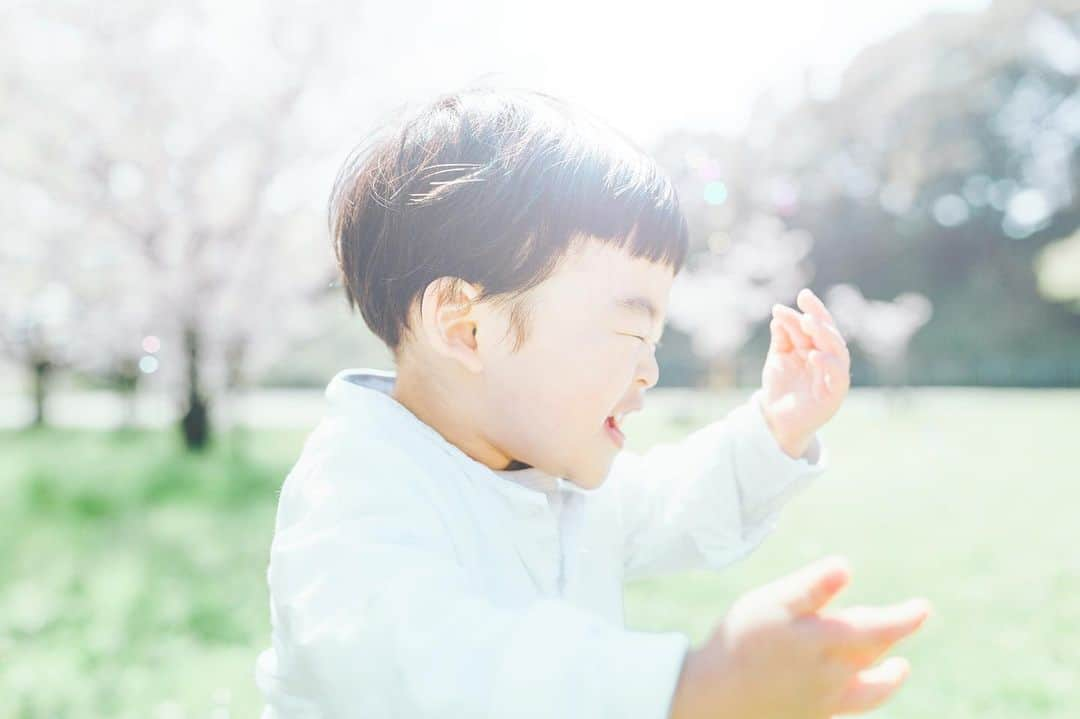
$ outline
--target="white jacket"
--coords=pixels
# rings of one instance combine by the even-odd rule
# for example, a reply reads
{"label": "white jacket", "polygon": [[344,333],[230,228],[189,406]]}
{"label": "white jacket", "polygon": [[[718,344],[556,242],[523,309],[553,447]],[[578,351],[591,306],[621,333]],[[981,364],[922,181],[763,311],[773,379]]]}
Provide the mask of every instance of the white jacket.
{"label": "white jacket", "polygon": [[603,486],[589,491],[534,468],[498,473],[469,457],[391,397],[393,372],[357,367],[340,371],[327,386],[328,412],[309,437],[281,489],[268,571],[273,644],[256,659],[255,680],[266,702],[262,719],[319,717],[379,719],[393,717],[441,718],[506,717],[658,719],[666,718],[689,639],[683,633],[635,631],[624,628],[623,585],[628,579],[701,567],[721,569],[747,554],[773,529],[783,502],[825,469],[827,454],[818,436],[804,457],[795,460],[783,453],[767,429],[756,392],[746,403],[678,442],[657,445],[645,453],[618,452]]}

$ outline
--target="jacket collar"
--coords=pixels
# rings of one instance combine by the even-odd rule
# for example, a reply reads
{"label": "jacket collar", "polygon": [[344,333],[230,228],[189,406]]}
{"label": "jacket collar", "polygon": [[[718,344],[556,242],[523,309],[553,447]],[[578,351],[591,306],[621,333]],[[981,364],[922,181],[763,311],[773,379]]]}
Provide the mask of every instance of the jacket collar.
{"label": "jacket collar", "polygon": [[498,480],[495,484],[502,490],[515,494],[527,493],[529,500],[546,502],[542,494],[561,492],[590,494],[596,491],[584,489],[567,480],[534,467],[517,470],[494,470],[469,456],[398,401],[391,394],[396,378],[395,371],[362,367],[344,369],[338,372],[327,385],[325,396],[333,408],[361,418],[374,425],[383,426],[392,422],[398,431],[421,438],[438,446],[457,460],[475,471],[489,474]]}

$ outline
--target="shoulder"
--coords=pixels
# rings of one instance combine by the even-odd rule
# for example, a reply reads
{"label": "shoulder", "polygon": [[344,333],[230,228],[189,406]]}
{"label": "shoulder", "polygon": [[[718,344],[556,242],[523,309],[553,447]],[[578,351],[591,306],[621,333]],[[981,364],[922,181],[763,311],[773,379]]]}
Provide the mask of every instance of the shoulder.
{"label": "shoulder", "polygon": [[386,436],[365,432],[345,418],[329,417],[320,422],[308,437],[297,461],[284,480],[279,500],[281,505],[302,513],[315,512],[326,515],[369,513],[378,509],[399,511],[407,509],[423,510],[427,469],[409,447]]}
{"label": "shoulder", "polygon": [[366,475],[379,476],[393,471],[397,475],[422,475],[424,467],[406,438],[398,437],[365,424],[359,424],[344,416],[328,416],[317,425],[306,441],[298,464],[305,462],[331,467],[360,471]]}

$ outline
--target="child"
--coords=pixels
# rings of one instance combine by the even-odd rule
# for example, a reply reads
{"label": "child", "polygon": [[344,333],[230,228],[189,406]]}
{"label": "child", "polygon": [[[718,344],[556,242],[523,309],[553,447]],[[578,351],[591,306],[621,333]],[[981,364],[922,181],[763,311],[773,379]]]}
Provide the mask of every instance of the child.
{"label": "child", "polygon": [[342,170],[331,203],[335,246],[348,301],[393,352],[396,370],[343,369],[327,385],[328,413],[309,437],[280,494],[269,570],[272,646],[257,659],[256,680],[267,702],[263,717],[594,717],[783,716],[816,717],[868,709],[900,685],[907,666],[894,660],[856,674],[924,619],[925,604],[824,618],[816,614],[848,578],[843,564],[832,558],[747,595],[737,602],[709,642],[694,650],[682,633],[631,631],[624,627],[622,586],[626,580],[697,567],[723,568],[752,551],[774,527],[782,504],[825,469],[827,454],[816,432],[837,410],[848,390],[849,353],[827,309],[808,289],[797,296],[802,312],[776,305],[762,387],[742,406],[679,441],[639,454],[623,450],[622,419],[644,407],[645,392],[659,380],[654,351],[663,327],[669,289],[688,252],[688,231],[674,189],[654,164],[618,134],[549,96],[517,91],[474,90],[442,97]]}

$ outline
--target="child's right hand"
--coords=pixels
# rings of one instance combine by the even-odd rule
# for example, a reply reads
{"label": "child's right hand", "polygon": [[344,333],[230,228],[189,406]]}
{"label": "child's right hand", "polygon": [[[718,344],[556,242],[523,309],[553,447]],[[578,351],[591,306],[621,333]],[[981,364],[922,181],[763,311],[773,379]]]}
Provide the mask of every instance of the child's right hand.
{"label": "child's right hand", "polygon": [[742,719],[826,719],[835,715],[863,713],[880,705],[897,690],[908,674],[908,661],[894,656],[871,668],[867,668],[899,640],[916,631],[930,613],[930,604],[923,598],[885,607],[854,607],[828,612],[819,611],[851,580],[846,559],[830,556],[740,597],[703,646],[688,651],[671,706],[671,719],[734,717]]}

